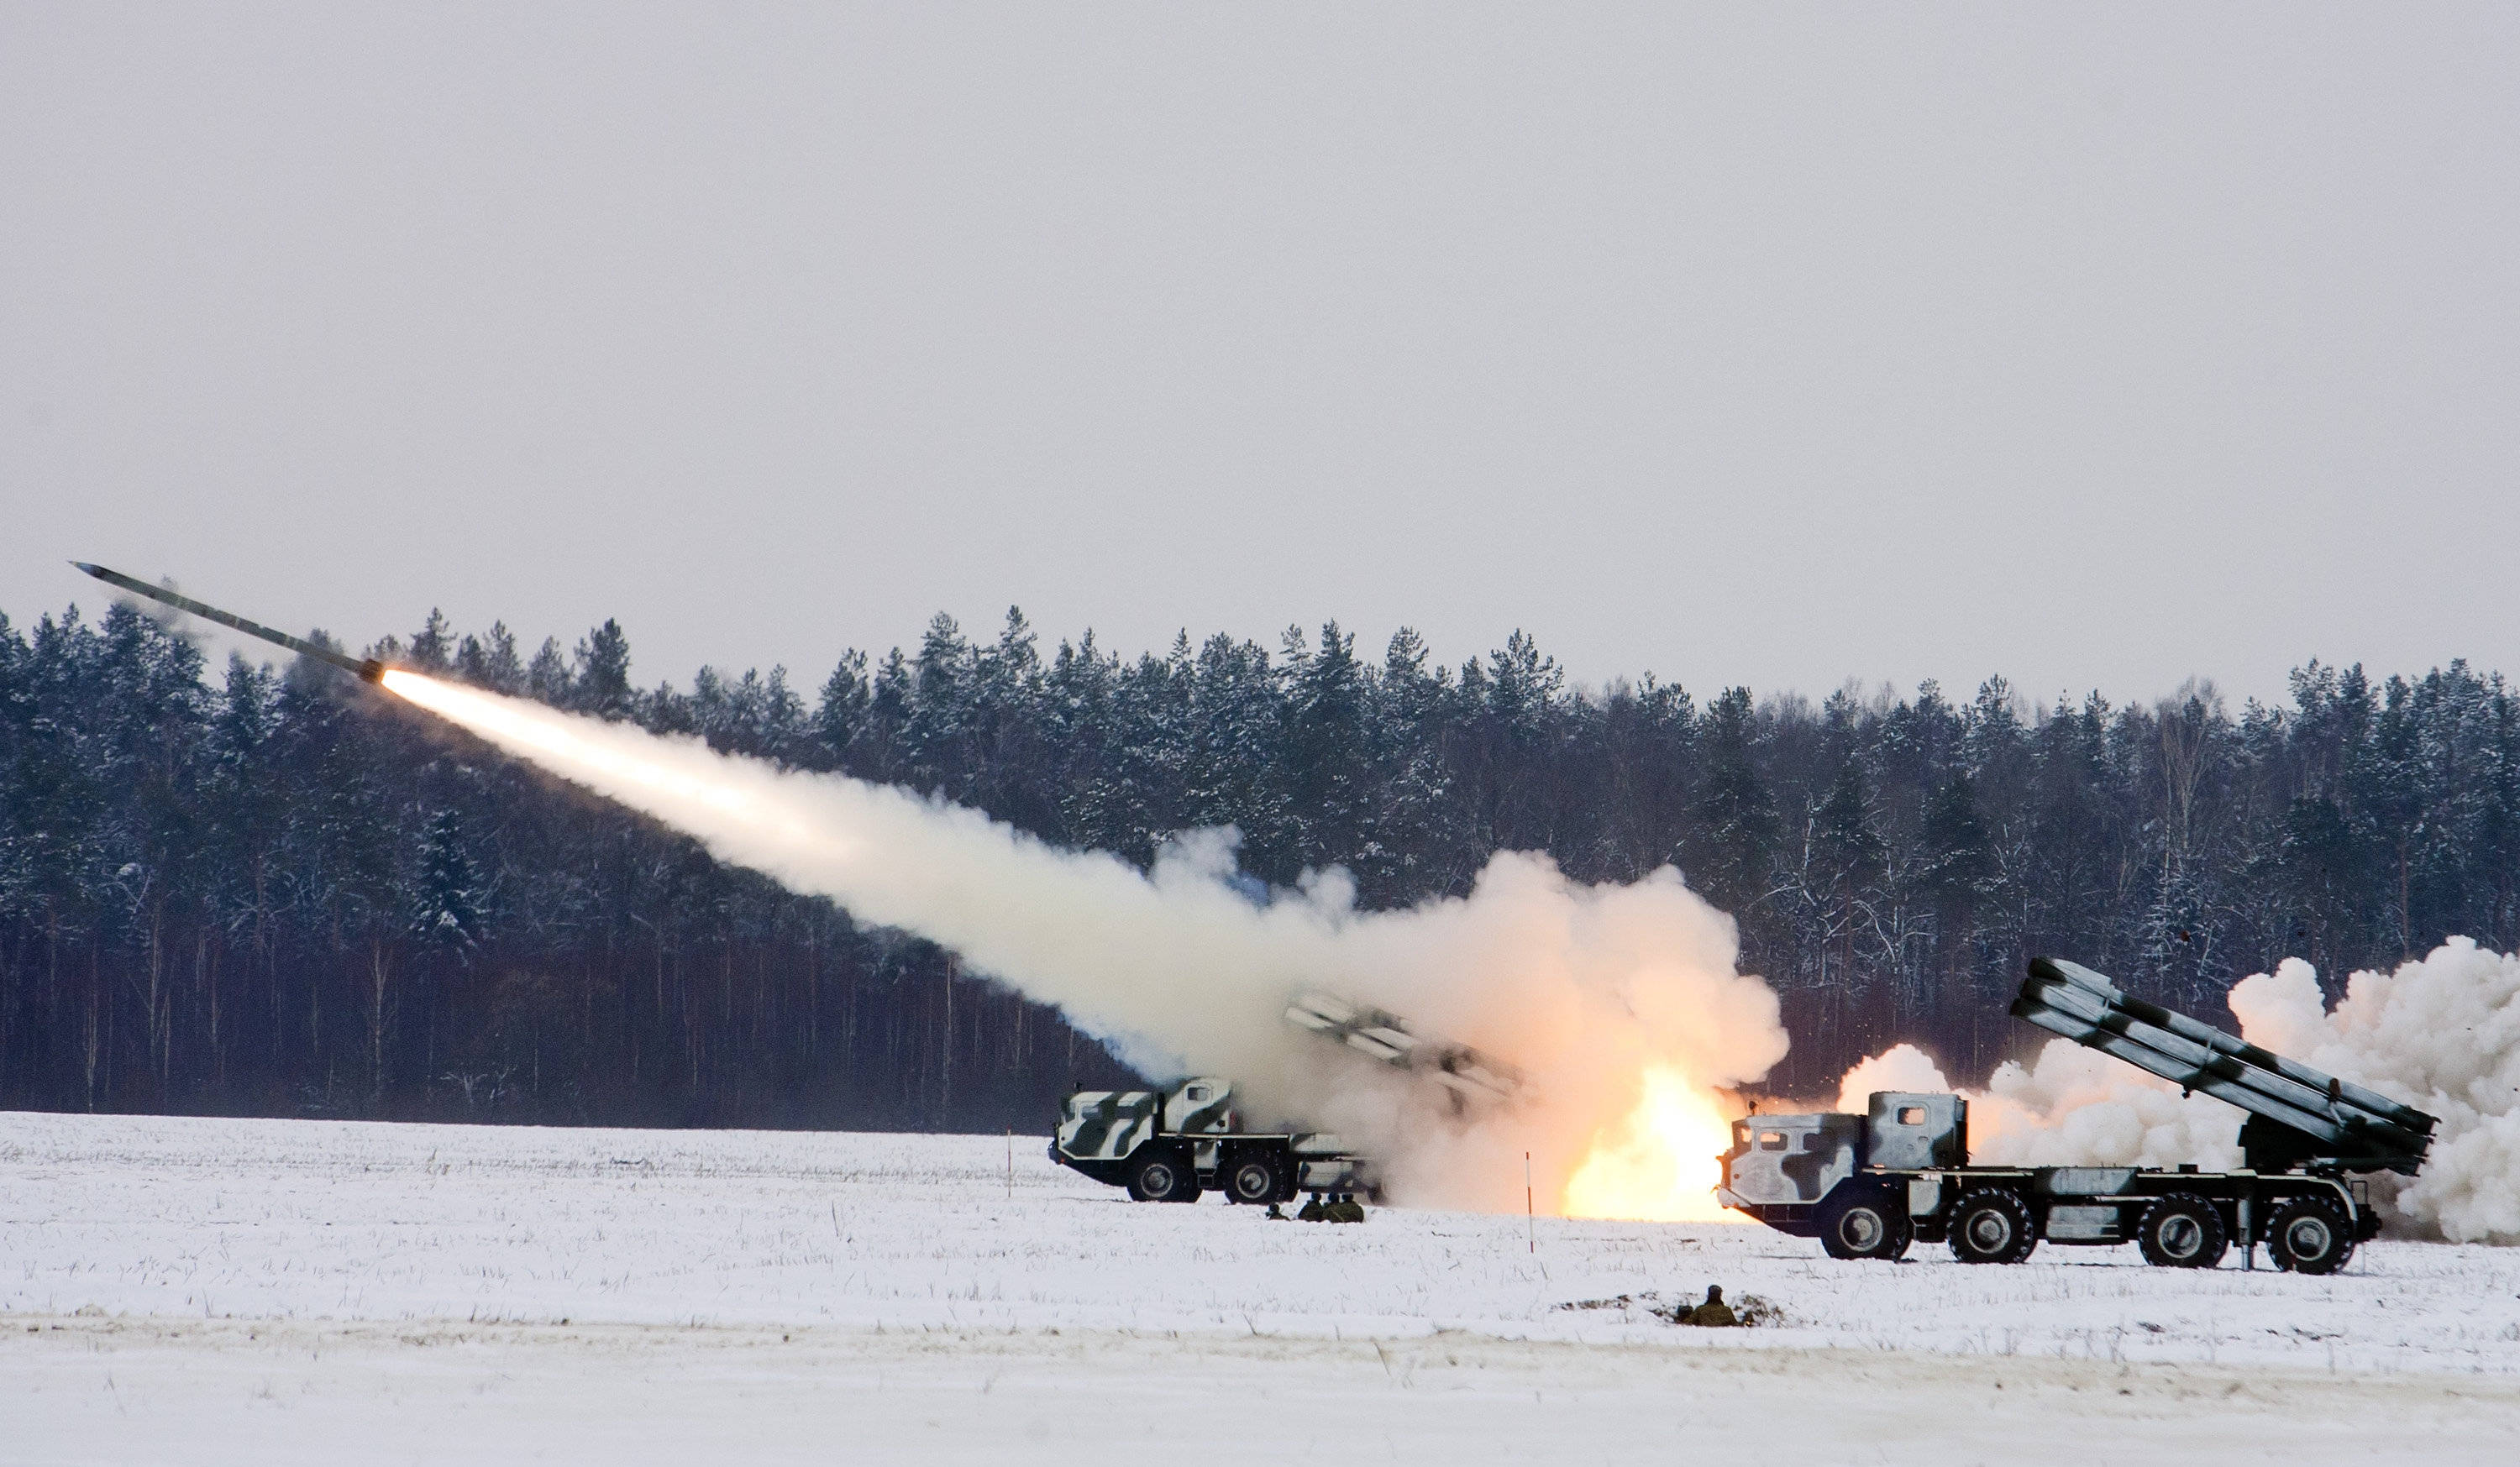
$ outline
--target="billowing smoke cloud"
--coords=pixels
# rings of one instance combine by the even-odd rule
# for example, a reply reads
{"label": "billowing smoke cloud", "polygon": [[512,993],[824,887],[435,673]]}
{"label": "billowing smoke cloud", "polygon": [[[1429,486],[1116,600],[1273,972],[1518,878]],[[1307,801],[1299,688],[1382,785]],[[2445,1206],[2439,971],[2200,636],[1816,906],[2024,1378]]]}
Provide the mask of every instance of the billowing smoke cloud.
{"label": "billowing smoke cloud", "polygon": [[2422,1174],[2387,1198],[2400,1217],[2451,1240],[2520,1244],[2520,957],[2484,951],[2468,938],[2456,937],[2392,972],[2357,971],[2331,1012],[2324,1007],[2313,966],[2296,958],[2234,986],[2229,1002],[2250,1041],[2420,1108],[2442,1121]]}
{"label": "billowing smoke cloud", "polygon": [[1876,1091],[1948,1092],[1953,1089],[1937,1063],[1914,1045],[1902,1043],[1881,1053],[1862,1060],[1842,1078],[1836,1110],[1860,1115],[1867,1111],[1869,1095]]}
{"label": "billowing smoke cloud", "polygon": [[[2356,972],[2332,1011],[2325,1004],[2313,966],[2297,958],[2234,984],[2228,1000],[2247,1041],[2437,1115],[2441,1124],[2421,1177],[2408,1183],[2381,1173],[2371,1182],[2384,1211],[2418,1234],[2507,1244],[2520,1243],[2520,958],[2482,950],[2469,938],[2452,938],[2430,954],[2389,972]],[[1985,1091],[1970,1091],[1972,1160],[1989,1165],[2114,1165],[2237,1167],[2240,1110],[2202,1094],[2182,1096],[2176,1087],[2060,1038],[2048,1042],[2029,1068],[2010,1061],[1998,1066]],[[1840,1107],[1859,1110],[1872,1089],[1951,1089],[1930,1058],[1910,1045],[1859,1063],[1846,1077]]]}
{"label": "billowing smoke cloud", "polygon": [[[1058,850],[969,810],[845,778],[791,772],[664,737],[396,671],[387,688],[556,774],[693,834],[720,858],[835,901],[861,919],[920,934],[959,953],[972,968],[1051,1005],[1152,1074],[1216,1073],[1237,1081],[1254,1117],[1330,1127],[1376,1151],[1402,1198],[1519,1209],[1524,1149],[1531,1151],[1545,1207],[1600,1136],[1622,1134],[1654,1068],[1680,1073],[1698,1093],[1761,1078],[1787,1047],[1773,992],[1735,970],[1735,928],[1664,868],[1631,885],[1583,886],[1538,855],[1499,854],[1466,896],[1389,912],[1357,911],[1350,880],[1336,869],[1257,901],[1235,876],[1232,833],[1203,831],[1176,840],[1148,874],[1107,854]],[[1474,1126],[1446,1113],[1431,1090],[1285,1025],[1285,1000],[1312,986],[1368,1001],[1515,1063],[1528,1073],[1531,1098]],[[1703,1209],[1721,1124],[1694,1137],[1710,1175],[1690,1182]]]}

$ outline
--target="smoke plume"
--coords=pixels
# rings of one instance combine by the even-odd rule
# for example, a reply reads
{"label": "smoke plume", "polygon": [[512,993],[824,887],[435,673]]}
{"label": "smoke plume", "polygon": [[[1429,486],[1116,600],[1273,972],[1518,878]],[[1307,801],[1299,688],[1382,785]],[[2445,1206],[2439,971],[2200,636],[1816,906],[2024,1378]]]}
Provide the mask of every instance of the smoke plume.
{"label": "smoke plume", "polygon": [[2236,984],[2228,1000],[2248,1040],[2417,1107],[2441,1119],[2421,1176],[2393,1189],[2374,1183],[2399,1217],[2448,1240],[2520,1244],[2520,957],[2481,950],[2470,938],[2452,937],[2424,956],[2389,972],[2356,971],[2331,1011],[2323,1004],[2315,969],[2297,958]]}
{"label": "smoke plume", "polygon": [[[1787,1048],[1774,993],[1736,970],[1735,928],[1665,867],[1628,886],[1577,884],[1541,855],[1497,855],[1466,895],[1393,911],[1357,911],[1352,881],[1335,868],[1256,900],[1236,876],[1232,831],[1194,831],[1168,844],[1148,873],[1107,854],[1056,849],[968,809],[842,777],[792,772],[670,737],[396,671],[385,687],[528,761],[693,835],[720,859],[836,902],[861,919],[916,933],[959,953],[971,968],[1058,1009],[1155,1078],[1213,1073],[1237,1082],[1247,1119],[1329,1127],[1375,1153],[1402,1199],[1518,1209],[1528,1149],[1544,1207],[1582,1170],[1595,1209],[1653,1215],[1660,1204],[1623,1199],[1667,1183],[1692,1195],[1687,1205],[1705,1217],[1722,1122],[1703,1134],[1713,1089],[1761,1078]],[[1522,1067],[1529,1097],[1480,1121],[1451,1115],[1428,1087],[1290,1028],[1281,1017],[1290,996],[1316,986],[1383,1007]],[[1672,1161],[1658,1152],[1661,1089],[1680,1084],[1704,1111]]]}

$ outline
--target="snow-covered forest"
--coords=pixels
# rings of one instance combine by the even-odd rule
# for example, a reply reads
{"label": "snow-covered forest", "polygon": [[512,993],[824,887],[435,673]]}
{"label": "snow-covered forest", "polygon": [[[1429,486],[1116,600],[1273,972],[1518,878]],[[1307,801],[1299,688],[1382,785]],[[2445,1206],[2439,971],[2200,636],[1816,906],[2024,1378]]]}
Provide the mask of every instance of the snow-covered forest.
{"label": "snow-covered forest", "polygon": [[[1972,1077],[2025,1039],[2003,1010],[2029,954],[2071,955],[2153,998],[2213,1016],[2230,980],[2297,954],[2327,974],[2397,960],[2455,932],[2506,950],[2520,925],[2520,704],[2500,680],[2460,665],[2384,681],[2314,663],[2294,673],[2288,706],[2235,706],[2198,686],[2149,705],[2029,695],[1993,678],[1971,692],[1692,693],[1651,678],[1579,690],[1528,637],[1461,667],[1435,666],[1413,632],[1365,658],[1334,625],[1267,646],[1223,636],[1126,657],[1084,638],[1047,652],[1019,615],[978,641],[939,615],[913,650],[845,654],[815,689],[751,672],[641,690],[616,623],[526,655],[504,627],[460,636],[433,613],[419,633],[373,649],[406,664],[766,758],[935,791],[1058,842],[1148,861],[1168,831],[1232,823],[1255,881],[1288,885],[1310,867],[1345,866],[1372,907],[1460,892],[1498,848],[1544,850],[1584,880],[1627,880],[1668,862],[1740,922],[1745,965],[1778,987],[1796,1045],[1774,1088],[1824,1095],[1853,1058],[1906,1039]],[[936,951],[714,863],[692,842],[552,781],[327,668],[208,667],[195,646],[131,607],[0,624],[0,1107],[872,1129],[1038,1129],[1059,1089],[1121,1074],[1098,1045]]]}

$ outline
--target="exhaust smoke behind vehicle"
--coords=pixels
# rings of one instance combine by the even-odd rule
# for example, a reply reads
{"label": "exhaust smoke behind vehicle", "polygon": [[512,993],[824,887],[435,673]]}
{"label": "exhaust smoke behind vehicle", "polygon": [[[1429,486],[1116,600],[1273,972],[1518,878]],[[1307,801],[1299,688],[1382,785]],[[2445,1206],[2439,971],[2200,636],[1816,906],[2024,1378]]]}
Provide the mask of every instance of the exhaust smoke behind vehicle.
{"label": "exhaust smoke behind vehicle", "polygon": [[[1341,1133],[1377,1155],[1396,1198],[1505,1210],[1521,1206],[1521,1152],[1532,1151],[1543,1196],[1590,1216],[1714,1219],[1711,1159],[1725,1138],[1718,1089],[1761,1078],[1786,1050],[1776,997],[1761,980],[1736,972],[1734,927],[1665,868],[1626,886],[1571,882],[1544,856],[1503,852],[1480,873],[1470,894],[1393,911],[1359,911],[1346,873],[1332,869],[1256,902],[1234,879],[1232,831],[1196,831],[1171,842],[1148,872],[1102,853],[1059,850],[968,809],[839,776],[808,774],[391,668],[383,688],[562,778],[689,832],[719,857],[955,950],[976,970],[1055,1007],[1145,1070],[1235,1076],[1254,1111]],[[1463,1112],[1413,1073],[1312,1043],[1282,1018],[1290,999],[1317,984],[1396,1010],[1518,1067],[1529,1084],[1514,1103]]]}

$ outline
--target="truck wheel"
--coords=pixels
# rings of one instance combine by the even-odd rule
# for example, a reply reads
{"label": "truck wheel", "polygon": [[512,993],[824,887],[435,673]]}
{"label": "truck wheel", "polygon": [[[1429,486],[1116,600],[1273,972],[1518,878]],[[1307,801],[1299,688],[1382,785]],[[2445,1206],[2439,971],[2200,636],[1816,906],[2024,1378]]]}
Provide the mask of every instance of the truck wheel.
{"label": "truck wheel", "polygon": [[1868,1186],[1838,1188],[1821,1212],[1820,1230],[1824,1249],[1830,1257],[1843,1260],[1873,1259],[1892,1261],[1904,1255],[1912,1240],[1912,1225],[1904,1206],[1895,1205],[1889,1189]]}
{"label": "truck wheel", "polygon": [[1170,1152],[1159,1151],[1138,1161],[1129,1174],[1128,1189],[1133,1199],[1144,1202],[1193,1202],[1200,1193],[1194,1174],[1186,1160]]}
{"label": "truck wheel", "polygon": [[1282,1180],[1279,1170],[1273,1159],[1264,1154],[1250,1154],[1238,1160],[1227,1175],[1225,1192],[1230,1202],[1251,1205],[1267,1205],[1281,1201]]}
{"label": "truck wheel", "polygon": [[2307,1196],[2288,1199],[2274,1210],[2268,1222],[2268,1251],[2278,1269],[2317,1275],[2335,1273],[2350,1260],[2355,1246],[2351,1227],[2341,1209],[2326,1199]]}
{"label": "truck wheel", "polygon": [[1954,1208],[1947,1240],[1956,1259],[1963,1263],[2017,1264],[2027,1259],[2036,1247],[2037,1237],[2029,1208],[2016,1193],[2002,1187],[1981,1187],[1964,1193]]}
{"label": "truck wheel", "polygon": [[2188,1193],[2175,1193],[2156,1200],[2143,1213],[2138,1226],[2138,1243],[2146,1263],[2160,1267],[2212,1267],[2219,1264],[2228,1247],[2228,1232],[2219,1210],[2204,1198]]}

